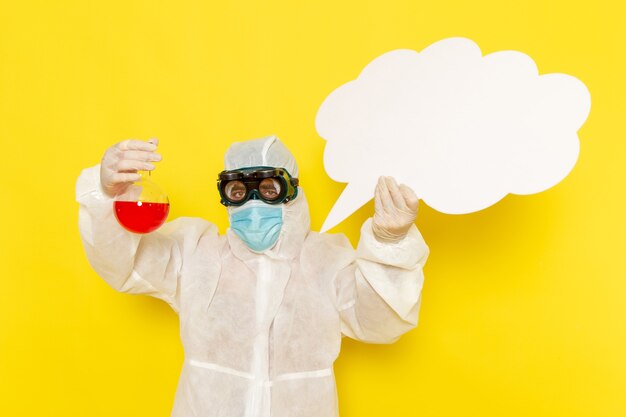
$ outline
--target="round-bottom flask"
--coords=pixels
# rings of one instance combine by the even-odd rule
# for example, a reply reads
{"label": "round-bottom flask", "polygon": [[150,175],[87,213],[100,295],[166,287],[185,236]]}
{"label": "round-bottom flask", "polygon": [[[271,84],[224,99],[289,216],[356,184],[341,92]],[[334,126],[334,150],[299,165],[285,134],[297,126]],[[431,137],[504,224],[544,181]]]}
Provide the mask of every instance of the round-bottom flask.
{"label": "round-bottom flask", "polygon": [[125,192],[115,197],[114,206],[115,215],[119,223],[127,230],[134,233],[149,233],[157,229],[166,221],[169,211],[169,201],[167,195],[153,182],[149,178],[149,171],[139,171],[141,179],[128,187]]}

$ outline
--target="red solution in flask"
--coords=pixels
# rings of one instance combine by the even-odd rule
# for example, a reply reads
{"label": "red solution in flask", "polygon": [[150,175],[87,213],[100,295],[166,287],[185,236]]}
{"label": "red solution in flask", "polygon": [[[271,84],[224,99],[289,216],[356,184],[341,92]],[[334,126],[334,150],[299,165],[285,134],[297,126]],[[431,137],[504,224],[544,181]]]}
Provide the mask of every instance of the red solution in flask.
{"label": "red solution in flask", "polygon": [[119,223],[126,229],[131,232],[138,233],[149,233],[157,229],[166,221],[170,208],[169,203],[156,203],[137,201],[114,201],[114,207],[115,215]]}
{"label": "red solution in flask", "polygon": [[113,207],[115,216],[121,226],[131,232],[140,234],[149,233],[154,231],[164,224],[168,216],[170,208],[169,200],[164,192],[153,182],[149,178],[149,172],[143,171],[139,171],[141,179],[133,183],[124,191],[120,195],[116,196]]}

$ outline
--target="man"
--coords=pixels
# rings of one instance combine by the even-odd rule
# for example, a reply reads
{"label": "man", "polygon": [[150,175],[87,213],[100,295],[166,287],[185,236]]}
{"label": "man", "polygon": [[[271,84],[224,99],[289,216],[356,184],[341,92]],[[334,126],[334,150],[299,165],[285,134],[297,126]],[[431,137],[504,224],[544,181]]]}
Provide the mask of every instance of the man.
{"label": "man", "polygon": [[364,223],[356,252],[345,236],[311,232],[309,212],[305,194],[297,179],[299,171],[292,155],[274,135],[266,138],[232,144],[225,156],[225,171],[221,173],[218,187],[222,202],[228,209],[231,228],[222,236],[214,225],[200,218],[179,218],[146,235],[131,234],[116,223],[112,208],[113,197],[138,178],[137,170],[151,170],[160,158],[155,152],[158,142],[124,141],[108,149],[100,165],[83,170],[78,180],[79,224],[82,241],[91,265],[108,284],[120,292],[150,295],[167,301],[178,314],[185,355],[172,413],[173,417],[318,417],[337,416],[337,400],[333,368],[343,335],[369,343],[392,343],[417,324],[424,265],[430,251],[414,224],[419,200],[407,186],[398,187],[392,178],[381,178],[375,190],[375,215]]}

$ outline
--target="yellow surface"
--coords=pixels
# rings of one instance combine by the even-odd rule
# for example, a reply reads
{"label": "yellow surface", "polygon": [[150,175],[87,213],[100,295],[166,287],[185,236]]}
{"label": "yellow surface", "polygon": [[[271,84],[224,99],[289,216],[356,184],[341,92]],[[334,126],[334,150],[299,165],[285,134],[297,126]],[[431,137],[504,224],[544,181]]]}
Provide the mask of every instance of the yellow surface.
{"label": "yellow surface", "polygon": [[[533,57],[542,73],[565,72],[581,79],[592,93],[592,113],[580,132],[581,154],[574,171],[562,183],[536,196],[509,196],[487,211],[461,216],[442,215],[421,203],[417,223],[430,247],[420,326],[392,346],[374,346],[345,341],[337,369],[341,416],[626,416],[626,222],[624,216],[626,80],[626,9],[620,1],[426,2],[415,1],[342,2],[334,0],[272,2],[240,1],[2,1],[0,5],[0,260],[0,416],[169,416],[182,357],[176,316],[164,302],[115,293],[90,269],[79,240],[74,185],[81,168],[98,163],[106,147],[122,139],[159,137],[164,158],[152,178],[170,193],[172,216],[201,216],[216,222],[224,232],[227,220],[213,183],[229,141],[277,133],[296,154],[311,207],[313,229],[318,229],[343,187],[326,177],[322,163],[323,141],[314,130],[314,117],[321,102],[334,88],[356,77],[365,64],[386,51],[399,48],[421,49],[442,38],[465,35],[477,42],[485,53],[506,49],[519,50]],[[359,225],[374,210],[371,203],[332,231],[345,233],[356,243]]]}

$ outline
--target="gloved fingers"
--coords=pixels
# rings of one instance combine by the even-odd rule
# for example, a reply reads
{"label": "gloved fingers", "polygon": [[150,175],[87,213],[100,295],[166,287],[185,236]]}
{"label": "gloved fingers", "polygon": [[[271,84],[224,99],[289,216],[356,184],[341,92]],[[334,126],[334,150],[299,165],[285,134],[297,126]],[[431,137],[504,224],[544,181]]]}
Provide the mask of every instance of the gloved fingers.
{"label": "gloved fingers", "polygon": [[401,193],[404,198],[405,203],[409,210],[413,212],[417,212],[419,201],[419,199],[415,192],[409,187],[402,183],[399,188]]}
{"label": "gloved fingers", "polygon": [[380,213],[384,212],[384,209],[381,196],[380,187],[377,185],[375,189],[375,196],[374,200],[375,206],[375,213]]}
{"label": "gloved fingers", "polygon": [[399,188],[397,183],[393,177],[386,177],[386,183],[393,203],[396,208],[402,211],[406,211],[409,209],[405,201],[405,199]]}
{"label": "gloved fingers", "polygon": [[120,142],[115,145],[118,149],[123,151],[132,150],[136,150],[152,152],[157,149],[158,140],[156,144],[151,142],[144,141],[131,139]]}
{"label": "gloved fingers", "polygon": [[158,145],[159,142],[157,138],[152,138],[148,140],[148,143],[151,143],[155,145],[155,146],[159,146]]}
{"label": "gloved fingers", "polygon": [[150,171],[155,169],[154,164],[138,160],[125,159],[118,161],[114,171],[121,172],[135,172],[141,170]]}
{"label": "gloved fingers", "polygon": [[118,156],[120,160],[133,160],[147,162],[157,162],[162,159],[161,155],[153,152],[140,150],[125,150],[120,152],[119,156]]}
{"label": "gloved fingers", "polygon": [[113,174],[111,178],[113,183],[113,185],[121,183],[130,183],[141,180],[141,175],[137,173],[122,173],[118,172]]}
{"label": "gloved fingers", "polygon": [[379,190],[381,203],[383,211],[389,213],[393,212],[394,206],[384,177],[382,175],[379,179],[377,186]]}

